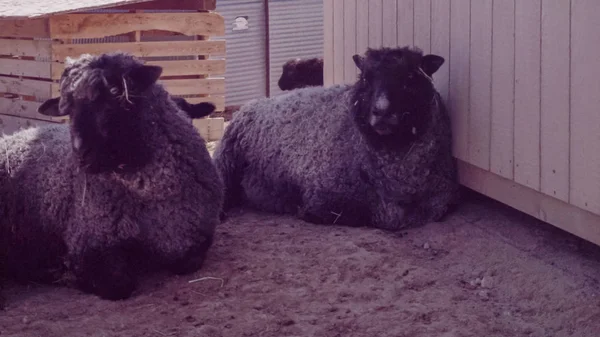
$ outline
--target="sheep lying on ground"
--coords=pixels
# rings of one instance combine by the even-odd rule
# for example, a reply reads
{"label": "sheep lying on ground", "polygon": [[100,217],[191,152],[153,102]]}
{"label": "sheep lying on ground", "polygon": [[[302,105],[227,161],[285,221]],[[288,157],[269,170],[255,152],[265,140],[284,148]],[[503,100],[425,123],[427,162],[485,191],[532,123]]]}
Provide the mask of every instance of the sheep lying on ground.
{"label": "sheep lying on ground", "polygon": [[284,91],[313,86],[323,86],[323,60],[319,58],[302,59],[298,58],[287,61],[282,68],[282,74],[278,82],[279,88]]}
{"label": "sheep lying on ground", "polygon": [[157,81],[162,71],[161,67],[145,65],[128,54],[115,53],[96,56],[86,55],[68,62],[60,82],[62,96],[47,101],[40,106],[39,113],[52,116],[70,115],[70,125],[56,125],[27,129],[0,139],[0,149],[4,152],[0,157],[0,239],[2,268],[8,275],[22,281],[50,282],[67,271],[75,276],[77,285],[83,290],[107,299],[125,299],[135,290],[139,273],[165,268],[180,275],[200,269],[210,246],[223,204],[223,184],[212,162],[203,140],[185,115]]}
{"label": "sheep lying on ground", "polygon": [[441,219],[458,199],[458,187],[455,162],[451,154],[451,129],[449,116],[431,78],[445,60],[439,56],[422,54],[421,50],[405,48],[368,50],[364,58],[355,54],[353,58],[361,73],[355,85],[338,85],[327,88],[318,87],[299,89],[271,98],[258,99],[243,106],[230,123],[212,157],[226,184],[225,210],[243,204],[268,212],[295,214],[306,221],[323,224],[370,225],[391,230]]}

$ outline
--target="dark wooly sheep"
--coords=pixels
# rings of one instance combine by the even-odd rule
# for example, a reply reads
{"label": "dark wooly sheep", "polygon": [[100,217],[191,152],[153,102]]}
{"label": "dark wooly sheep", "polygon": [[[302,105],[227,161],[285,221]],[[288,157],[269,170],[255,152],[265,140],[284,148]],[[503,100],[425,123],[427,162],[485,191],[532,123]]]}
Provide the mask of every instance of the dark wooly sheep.
{"label": "dark wooly sheep", "polygon": [[194,119],[202,118],[208,116],[213,113],[216,108],[215,105],[209,102],[202,102],[194,104],[189,103],[183,98],[179,97],[171,96],[171,99],[175,102],[177,106],[187,114],[189,118]]}
{"label": "dark wooly sheep", "polygon": [[369,49],[364,57],[356,55],[352,58],[362,73],[354,85],[337,85],[326,88],[318,87],[299,89],[271,98],[262,98],[246,104],[232,120],[213,156],[214,161],[225,182],[225,210],[238,205],[246,205],[267,212],[295,214],[300,218],[313,223],[355,226],[369,225],[390,230],[440,220],[458,200],[458,186],[455,162],[451,154],[451,129],[449,116],[431,78],[444,62],[442,57],[431,54],[423,56],[419,48]]}
{"label": "dark wooly sheep", "polygon": [[285,91],[312,86],[323,86],[323,60],[320,58],[316,58],[302,59],[298,58],[287,61],[282,68],[282,74],[278,82],[278,85],[281,90]]}
{"label": "dark wooly sheep", "polygon": [[223,184],[212,162],[204,142],[186,115],[157,81],[162,71],[161,67],[145,65],[129,54],[115,53],[95,56],[83,55],[78,59],[68,61],[60,82],[61,96],[46,101],[39,108],[40,113],[51,116],[70,116],[70,125],[56,125],[27,129],[0,139],[0,148],[4,152],[0,157],[0,227],[1,259],[3,270],[7,275],[22,281],[52,282],[66,273],[75,277],[76,285],[84,291],[112,300],[128,298],[136,288],[138,276],[143,272],[165,268],[176,274],[186,274],[200,269],[213,240],[223,201]]}

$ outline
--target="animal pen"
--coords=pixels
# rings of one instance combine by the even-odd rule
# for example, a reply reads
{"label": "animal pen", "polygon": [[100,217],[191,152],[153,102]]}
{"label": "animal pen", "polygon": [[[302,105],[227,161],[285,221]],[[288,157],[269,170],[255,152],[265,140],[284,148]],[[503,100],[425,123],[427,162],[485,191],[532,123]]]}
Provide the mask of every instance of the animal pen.
{"label": "animal pen", "polygon": [[447,61],[433,77],[450,111],[453,125],[453,152],[459,163],[460,180],[463,185],[535,217],[600,245],[600,75],[600,58],[596,50],[600,44],[600,1],[589,0],[324,0],[324,85],[355,82],[357,73],[351,55],[365,52],[367,47],[416,45],[426,53],[436,53]]}
{"label": "animal pen", "polygon": [[[159,0],[151,1],[129,0],[90,0],[62,1],[22,1],[5,3],[0,14],[0,125],[1,131],[8,134],[26,126],[65,122],[36,113],[42,101],[59,94],[59,82],[66,57],[77,57],[85,53],[95,54],[118,51],[128,52],[144,59],[146,63],[161,66],[163,70],[160,80],[171,95],[184,97],[191,103],[210,101],[216,105],[216,111],[223,111],[225,102],[225,82],[222,76],[225,72],[225,53],[225,41],[211,41],[211,37],[225,34],[224,18],[215,12],[216,0]],[[206,141],[219,140],[224,130],[224,118],[203,118],[193,122]]]}

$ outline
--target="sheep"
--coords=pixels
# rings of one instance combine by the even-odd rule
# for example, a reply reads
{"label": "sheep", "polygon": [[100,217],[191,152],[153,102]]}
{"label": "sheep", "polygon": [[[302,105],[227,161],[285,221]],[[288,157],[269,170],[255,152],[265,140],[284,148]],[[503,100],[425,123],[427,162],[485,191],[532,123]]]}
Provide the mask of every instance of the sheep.
{"label": "sheep", "polygon": [[108,300],[128,299],[137,287],[139,275],[154,270],[168,270],[175,274],[187,274],[200,269],[212,244],[215,229],[218,224],[224,197],[222,181],[212,162],[204,141],[158,80],[162,67],[143,64],[140,60],[126,53],[111,53],[93,56],[88,54],[75,59],[68,59],[60,81],[61,97],[46,100],[38,109],[39,113],[50,116],[70,116],[69,125],[61,124],[26,129],[0,139],[0,212],[0,242],[2,249],[0,260],[7,275],[20,281],[53,282],[62,275],[73,275],[77,288]]}
{"label": "sheep", "polygon": [[282,67],[282,74],[278,82],[279,88],[283,91],[287,91],[299,88],[302,88],[310,86],[323,86],[323,58],[310,58],[306,59],[296,58],[297,59],[288,60]]}
{"label": "sheep", "polygon": [[371,226],[392,231],[433,221],[440,221],[459,200],[456,163],[451,153],[451,130],[450,119],[440,95],[435,88],[431,77],[444,62],[444,58],[434,54],[424,55],[418,47],[367,49],[365,56],[354,55],[352,59],[361,72],[354,85],[338,85],[298,89],[275,97],[257,99],[244,105],[230,123],[213,155],[213,160],[225,183],[224,213],[235,206],[245,206],[267,212],[293,215],[310,223],[355,226]]}
{"label": "sheep", "polygon": [[181,97],[171,96],[171,99],[175,102],[177,106],[187,114],[189,118],[194,119],[202,118],[210,115],[215,111],[216,107],[213,103],[207,102],[202,102],[194,104],[189,103],[185,99]]}

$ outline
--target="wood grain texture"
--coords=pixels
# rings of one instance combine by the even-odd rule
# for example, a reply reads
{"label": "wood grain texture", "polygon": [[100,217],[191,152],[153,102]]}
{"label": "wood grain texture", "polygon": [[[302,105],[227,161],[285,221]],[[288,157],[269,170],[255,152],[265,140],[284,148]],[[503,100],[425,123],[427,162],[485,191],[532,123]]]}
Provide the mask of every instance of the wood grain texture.
{"label": "wood grain texture", "polygon": [[515,20],[515,0],[506,0],[502,1],[493,1],[492,72],[492,93],[491,102],[492,106],[490,158],[490,171],[508,179],[513,179],[514,175],[513,169],[514,151],[514,118],[515,48],[514,28]]}
{"label": "wood grain texture", "polygon": [[397,47],[397,0],[382,0],[382,45],[388,47]]}
{"label": "wood grain texture", "polygon": [[224,117],[216,117],[214,118],[210,118],[194,119],[193,124],[196,128],[200,134],[202,138],[206,141],[216,141],[221,139],[223,135],[224,131]]}
{"label": "wood grain texture", "polygon": [[38,38],[46,38],[50,37],[49,23],[47,19],[31,19],[27,20],[23,19],[24,20],[0,20],[0,36],[3,37]]}
{"label": "wood grain texture", "polygon": [[415,0],[397,0],[397,45],[401,46],[401,47],[409,45],[412,46],[414,43],[414,4]]}
{"label": "wood grain texture", "polygon": [[[357,0],[356,3],[356,9],[357,13],[356,18],[357,33],[356,40],[356,53],[361,55],[365,53],[368,47],[369,39],[369,26],[368,3],[367,1]],[[357,71],[358,74],[358,68]]]}
{"label": "wood grain texture", "polygon": [[344,47],[344,1],[338,1],[334,1],[333,8],[334,15],[333,24],[333,44],[334,48],[333,57],[333,68],[334,83],[339,84],[344,83],[345,78],[344,74],[346,57]]}
{"label": "wood grain texture", "polygon": [[379,48],[383,46],[383,4],[382,0],[369,0],[369,47],[374,48]]}
{"label": "wood grain texture", "polygon": [[445,62],[439,70],[435,73],[433,77],[436,88],[439,92],[445,102],[449,102],[448,101],[450,66],[450,2],[446,0],[432,0],[431,27],[431,38],[432,44],[431,53],[438,55],[444,58]]}
{"label": "wood grain texture", "polygon": [[334,0],[323,0],[323,11],[324,15],[323,19],[324,33],[324,67],[323,72],[324,85],[327,86],[334,84],[334,63],[335,65],[334,51]]}
{"label": "wood grain texture", "polygon": [[114,43],[66,44],[53,44],[52,61],[63,62],[67,56],[73,57],[81,55],[83,53],[98,54],[117,51],[127,52],[139,57],[179,56],[202,55],[208,56],[213,55],[225,55],[226,41],[210,41],[194,40],[192,41],[169,41],[147,42]]}
{"label": "wood grain texture", "polygon": [[570,5],[568,1],[560,0],[542,0],[542,31],[541,62],[542,66],[541,81],[541,192],[567,202],[569,201],[569,143],[570,139],[569,128],[570,69],[569,65],[570,49]]}
{"label": "wood grain texture", "polygon": [[51,55],[52,42],[48,40],[36,40],[14,39],[0,39],[0,55],[6,56],[23,57],[30,57],[49,58]]}
{"label": "wood grain texture", "polygon": [[452,131],[454,136],[453,143],[453,153],[457,158],[468,161],[468,143],[469,121],[469,81],[470,77],[469,73],[470,43],[470,0],[451,0],[450,58],[450,82],[449,109],[452,120]]}
{"label": "wood grain texture", "polygon": [[353,83],[356,81],[357,69],[352,59],[352,55],[356,54],[356,47],[357,29],[356,20],[357,12],[356,4],[357,0],[344,0],[344,35],[343,33],[344,40],[344,54],[343,58],[344,70],[344,83]]}
{"label": "wood grain texture", "polygon": [[426,54],[430,53],[431,47],[431,0],[416,0],[414,4],[414,45],[420,48]]}
{"label": "wood grain texture", "polygon": [[220,36],[225,34],[224,18],[219,14],[214,12],[203,12],[189,13],[104,13],[82,14],[68,14],[49,17],[50,33],[53,39],[76,38],[98,38],[123,34],[139,30],[162,30],[175,32],[190,36],[194,35],[215,36]]}
{"label": "wood grain texture", "polygon": [[570,151],[571,156],[570,165],[571,184],[570,189],[570,203],[600,215],[600,115],[599,111],[600,103],[600,77],[597,72],[600,67],[600,59],[598,55],[598,49],[600,45],[600,21],[597,14],[600,13],[600,2],[596,0],[572,0],[571,5],[572,16],[571,21],[572,28],[571,35],[571,105],[570,132],[571,136]]}
{"label": "wood grain texture", "polygon": [[490,162],[491,107],[492,47],[492,0],[479,0],[471,2],[470,48],[469,111],[468,152],[469,162],[485,170],[489,170]]}
{"label": "wood grain texture", "polygon": [[540,30],[541,24],[541,0],[532,0],[530,1],[516,1],[515,34],[515,105],[514,138],[514,181],[536,190],[540,191],[540,85],[541,55],[540,48],[541,34]]}
{"label": "wood grain texture", "polygon": [[40,98],[50,98],[51,92],[51,87],[52,83],[48,81],[33,80],[27,79],[23,79],[12,77],[0,76],[0,93],[8,93],[35,97]]}
{"label": "wood grain texture", "polygon": [[46,116],[38,113],[37,108],[42,104],[39,102],[27,101],[19,99],[14,99],[4,98],[0,97],[0,112],[2,115],[6,115],[18,117],[23,117],[32,119],[53,121],[53,117]]}
{"label": "wood grain texture", "polygon": [[4,58],[0,58],[0,75],[8,75],[30,77],[49,79],[51,78],[51,62],[44,62],[29,60],[14,59]]}

